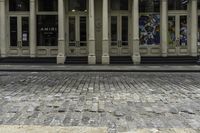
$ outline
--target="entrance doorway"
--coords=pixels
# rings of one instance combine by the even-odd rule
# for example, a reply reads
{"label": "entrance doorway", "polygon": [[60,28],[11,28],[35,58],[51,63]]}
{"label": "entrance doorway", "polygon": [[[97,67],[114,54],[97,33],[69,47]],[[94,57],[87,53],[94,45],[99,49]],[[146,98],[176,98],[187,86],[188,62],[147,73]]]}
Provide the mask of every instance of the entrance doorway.
{"label": "entrance doorway", "polygon": [[168,19],[168,55],[175,56],[185,56],[189,55],[188,38],[188,22],[187,14],[169,14]]}
{"label": "entrance doorway", "polygon": [[10,16],[9,19],[9,30],[10,36],[9,34],[10,48],[10,53],[11,55],[24,56],[28,56],[29,54],[29,16],[23,15],[19,15],[15,16]]}
{"label": "entrance doorway", "polygon": [[68,30],[69,30],[68,34],[69,42],[67,43],[68,45],[68,56],[88,56],[88,52],[87,43],[88,39],[87,34],[87,16],[85,15],[69,15],[68,18]]}
{"label": "entrance doorway", "polygon": [[130,55],[129,42],[129,38],[128,40],[129,34],[129,28],[130,30],[129,23],[129,18],[128,14],[112,14],[110,18],[110,36],[111,40],[110,51],[110,55],[113,56],[128,56]]}

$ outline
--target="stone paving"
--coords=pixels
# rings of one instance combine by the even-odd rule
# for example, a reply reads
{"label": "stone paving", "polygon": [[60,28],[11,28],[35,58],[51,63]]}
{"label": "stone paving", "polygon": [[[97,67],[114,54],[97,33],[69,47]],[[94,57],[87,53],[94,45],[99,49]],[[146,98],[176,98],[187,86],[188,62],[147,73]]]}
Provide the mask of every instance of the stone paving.
{"label": "stone paving", "polygon": [[150,129],[154,128],[160,130],[167,128],[188,129],[193,129],[195,132],[200,133],[200,73],[134,73],[92,72],[10,72],[0,72],[0,125],[32,125],[53,126],[70,127],[68,126],[87,127],[107,127],[109,133],[133,131],[135,129]]}

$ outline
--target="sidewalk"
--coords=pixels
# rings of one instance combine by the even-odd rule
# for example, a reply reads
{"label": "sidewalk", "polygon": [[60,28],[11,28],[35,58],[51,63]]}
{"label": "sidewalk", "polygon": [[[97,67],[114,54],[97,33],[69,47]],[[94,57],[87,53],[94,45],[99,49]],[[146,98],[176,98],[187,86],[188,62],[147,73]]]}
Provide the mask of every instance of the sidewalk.
{"label": "sidewalk", "polygon": [[[7,125],[5,126],[0,126],[0,132],[3,133],[107,133],[107,129],[106,128],[98,127],[60,127],[36,126],[12,126]],[[161,129],[152,128],[145,128],[141,129],[135,129],[129,132],[119,132],[122,133],[198,133],[198,132],[192,129],[188,128],[173,128],[169,129],[165,128]]]}
{"label": "sidewalk", "polygon": [[39,72],[56,71],[83,72],[200,72],[200,65],[184,65],[180,64],[176,65],[161,65],[163,64],[157,65],[158,64],[152,65],[154,64],[150,65],[126,65],[63,65],[45,64],[7,64],[0,64],[0,71],[37,71]]}

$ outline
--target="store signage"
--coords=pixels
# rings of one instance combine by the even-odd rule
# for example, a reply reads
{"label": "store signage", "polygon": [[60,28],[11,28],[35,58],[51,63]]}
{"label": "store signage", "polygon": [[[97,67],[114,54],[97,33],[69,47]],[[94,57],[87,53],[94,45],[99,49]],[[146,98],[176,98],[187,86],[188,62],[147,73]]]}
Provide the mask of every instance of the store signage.
{"label": "store signage", "polygon": [[41,26],[40,31],[44,31],[47,32],[45,31],[50,32],[57,31],[57,27],[42,27]]}

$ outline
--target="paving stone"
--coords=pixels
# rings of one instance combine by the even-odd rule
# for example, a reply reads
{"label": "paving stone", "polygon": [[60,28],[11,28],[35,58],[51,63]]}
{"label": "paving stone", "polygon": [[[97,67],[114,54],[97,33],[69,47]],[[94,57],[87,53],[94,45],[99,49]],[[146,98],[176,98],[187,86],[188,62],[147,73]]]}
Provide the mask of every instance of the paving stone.
{"label": "paving stone", "polygon": [[134,128],[148,128],[156,131],[165,128],[193,128],[198,133],[200,126],[200,82],[199,84],[200,73],[139,73],[125,72],[121,73],[109,72],[81,72],[44,72],[40,73],[22,72],[1,72],[0,95],[0,125],[4,124],[13,125],[36,125],[59,126],[79,126],[102,127],[107,127],[109,133],[126,132],[133,131]]}

